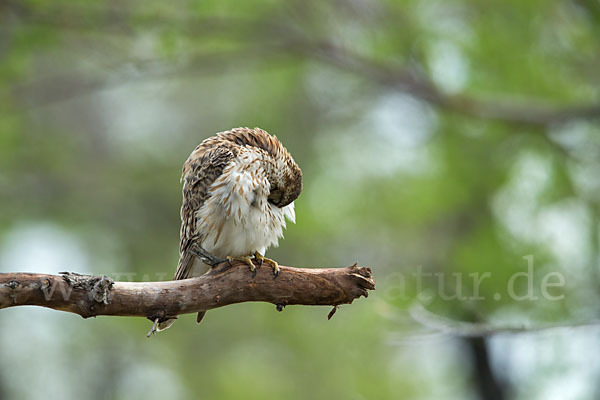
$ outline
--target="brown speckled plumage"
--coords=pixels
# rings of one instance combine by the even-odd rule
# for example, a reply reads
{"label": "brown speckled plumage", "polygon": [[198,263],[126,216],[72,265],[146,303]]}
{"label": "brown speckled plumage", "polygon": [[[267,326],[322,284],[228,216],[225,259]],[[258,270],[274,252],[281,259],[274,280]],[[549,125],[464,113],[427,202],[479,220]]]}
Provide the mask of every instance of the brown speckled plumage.
{"label": "brown speckled plumage", "polygon": [[221,258],[242,256],[254,251],[262,253],[271,245],[276,245],[285,225],[285,218],[295,221],[293,201],[300,195],[302,188],[302,172],[286,149],[277,138],[258,128],[236,128],[218,134],[205,140],[195,148],[183,166],[182,176],[183,186],[183,202],[181,210],[180,258],[174,279],[183,279],[204,273],[208,268],[188,251],[191,245],[196,243],[211,253]]}

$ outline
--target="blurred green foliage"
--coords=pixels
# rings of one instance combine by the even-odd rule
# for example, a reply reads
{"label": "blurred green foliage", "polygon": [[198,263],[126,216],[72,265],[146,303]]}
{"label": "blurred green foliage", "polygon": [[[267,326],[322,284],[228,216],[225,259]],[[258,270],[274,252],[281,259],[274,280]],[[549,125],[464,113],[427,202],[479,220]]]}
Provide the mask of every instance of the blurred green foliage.
{"label": "blurred green foliage", "polygon": [[[0,312],[0,398],[110,398],[327,399],[598,398],[600,366],[593,356],[600,348],[597,327],[583,327],[510,336],[493,334],[483,342],[434,330],[409,317],[416,300],[443,318],[501,327],[564,325],[596,320],[599,297],[600,168],[599,102],[600,4],[595,0],[498,1],[373,0],[307,1],[124,1],[118,2],[12,0],[0,2],[0,271],[72,271],[109,274],[118,279],[165,280],[175,271],[178,249],[181,163],[201,140],[219,131],[238,126],[260,126],[281,139],[304,171],[304,192],[296,203],[297,225],[289,226],[281,246],[268,254],[283,264],[298,266],[343,266],[358,262],[372,267],[379,288],[370,297],[341,308],[329,323],[326,308],[290,307],[280,314],[266,304],[241,304],[209,312],[200,327],[188,315],[166,333],[144,340],[150,322],[131,318],[100,318],[88,321],[46,310],[11,309]],[[533,300],[516,300],[506,291],[515,273],[527,272],[527,255],[534,255]],[[550,300],[541,289],[545,275],[554,272],[564,277],[564,285],[549,288]],[[529,281],[514,279],[516,293],[526,293]],[[471,282],[489,272],[477,290]],[[418,287],[418,272],[426,274]]]}

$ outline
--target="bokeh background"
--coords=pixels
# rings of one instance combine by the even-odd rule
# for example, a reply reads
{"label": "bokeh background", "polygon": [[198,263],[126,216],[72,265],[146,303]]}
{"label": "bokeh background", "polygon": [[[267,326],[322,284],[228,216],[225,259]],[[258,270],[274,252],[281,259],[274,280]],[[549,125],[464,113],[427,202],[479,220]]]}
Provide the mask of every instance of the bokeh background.
{"label": "bokeh background", "polygon": [[[0,271],[56,272],[65,270],[108,275],[121,280],[150,281],[171,279],[178,257],[181,164],[201,139],[236,126],[262,127],[281,139],[304,171],[304,191],[297,202],[297,224],[289,226],[281,245],[267,254],[285,265],[313,267],[358,264],[373,267],[378,291],[341,309],[327,322],[328,308],[289,307],[279,314],[272,305],[245,303],[209,312],[199,327],[188,314],[166,333],[146,340],[149,320],[101,317],[84,321],[78,316],[40,308],[14,308],[0,311],[0,399],[152,399],[156,398],[265,399],[592,399],[600,397],[600,332],[598,328],[600,284],[600,129],[594,119],[600,115],[600,3],[595,0],[406,0],[174,1],[112,1],[4,0],[0,2]],[[508,296],[507,286],[518,272],[528,273],[511,282],[522,299]],[[549,272],[554,285],[543,293],[541,284]],[[489,273],[476,292],[471,280]]]}

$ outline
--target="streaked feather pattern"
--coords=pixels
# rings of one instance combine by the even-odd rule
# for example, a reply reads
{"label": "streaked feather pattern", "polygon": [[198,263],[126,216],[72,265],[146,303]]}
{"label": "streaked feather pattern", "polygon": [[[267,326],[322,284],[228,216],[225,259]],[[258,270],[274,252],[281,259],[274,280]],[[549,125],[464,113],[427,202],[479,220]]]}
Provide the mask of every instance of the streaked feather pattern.
{"label": "streaked feather pattern", "polygon": [[[180,257],[174,279],[183,279],[204,274],[210,267],[187,251],[193,243],[197,243],[207,251],[221,258],[244,256],[256,251],[262,254],[271,246],[277,246],[286,225],[286,218],[295,223],[294,201],[302,191],[302,172],[289,153],[277,138],[258,128],[236,128],[216,135],[205,140],[195,148],[183,166],[182,176],[183,186],[183,202],[181,210]],[[171,326],[173,319],[159,325],[161,330]],[[197,318],[202,319],[203,312]]]}

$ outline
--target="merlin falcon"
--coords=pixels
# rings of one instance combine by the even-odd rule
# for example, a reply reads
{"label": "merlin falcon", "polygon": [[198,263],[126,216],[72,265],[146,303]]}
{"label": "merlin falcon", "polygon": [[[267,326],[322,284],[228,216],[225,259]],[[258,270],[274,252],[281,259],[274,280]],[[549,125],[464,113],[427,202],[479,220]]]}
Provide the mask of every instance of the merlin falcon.
{"label": "merlin falcon", "polygon": [[[237,128],[222,132],[205,140],[196,147],[184,164],[182,173],[183,191],[183,203],[181,209],[180,256],[174,279],[179,280],[201,275],[209,271],[211,267],[206,259],[200,258],[194,249],[198,246],[216,259],[239,260],[245,262],[255,275],[256,269],[253,260],[260,265],[264,263],[271,265],[276,278],[279,272],[279,265],[274,261],[263,256],[270,246],[277,246],[286,225],[286,219],[295,222],[294,202],[302,192],[302,172],[287,150],[276,137],[259,128]],[[158,330],[168,329],[175,320],[170,319],[158,324]],[[203,318],[205,310],[198,313],[197,323]]]}

